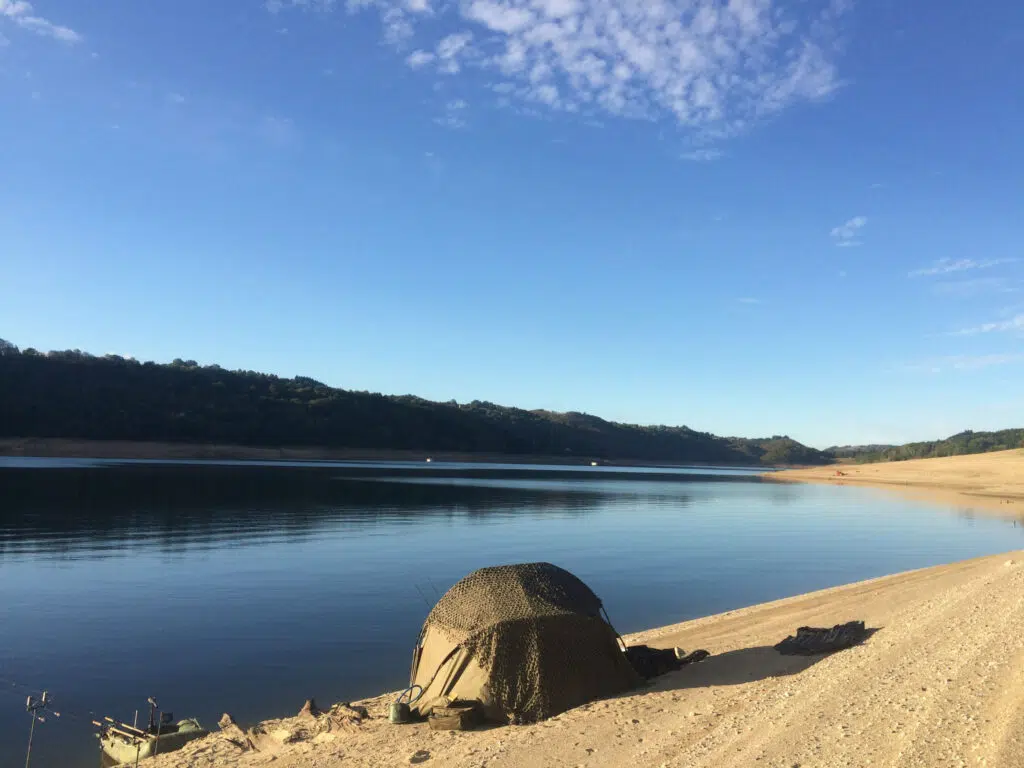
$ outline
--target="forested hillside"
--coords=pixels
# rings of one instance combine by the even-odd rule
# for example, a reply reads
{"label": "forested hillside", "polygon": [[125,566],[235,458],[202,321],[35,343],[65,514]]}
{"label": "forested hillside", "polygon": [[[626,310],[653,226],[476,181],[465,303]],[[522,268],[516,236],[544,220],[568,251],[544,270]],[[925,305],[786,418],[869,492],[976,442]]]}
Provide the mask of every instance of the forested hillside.
{"label": "forested hillside", "polygon": [[837,449],[828,449],[838,455],[852,457],[858,462],[863,463],[949,456],[990,452],[1024,447],[1024,429],[1007,429],[994,432],[976,432],[967,430],[942,440],[918,442],[880,448],[868,445],[864,450],[844,451]]}
{"label": "forested hillside", "polygon": [[885,450],[896,447],[898,447],[891,444],[869,444],[865,445],[855,445],[833,446],[824,450],[838,458],[847,458],[870,453],[880,453]]}
{"label": "forested hillside", "polygon": [[0,341],[0,437],[50,437],[111,440],[223,443],[253,446],[303,446],[371,450],[409,450],[496,453],[678,462],[741,464],[823,464],[831,457],[782,435],[763,439],[724,438],[682,427],[647,426],[613,423],[588,414],[522,410],[479,401],[438,403],[411,396],[391,396],[333,388],[305,376],[287,379],[251,371],[230,371],[217,366],[198,366],[194,361],[176,360],[169,364],[144,363],[111,355],[97,357],[77,350],[42,353]]}

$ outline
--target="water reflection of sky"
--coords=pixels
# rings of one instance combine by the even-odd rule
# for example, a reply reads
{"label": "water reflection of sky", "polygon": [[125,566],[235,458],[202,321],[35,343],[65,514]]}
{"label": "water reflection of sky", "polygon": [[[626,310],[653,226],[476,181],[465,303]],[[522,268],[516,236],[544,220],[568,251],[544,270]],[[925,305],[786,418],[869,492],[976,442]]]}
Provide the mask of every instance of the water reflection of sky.
{"label": "water reflection of sky", "polygon": [[[521,468],[443,468],[440,475],[405,466],[277,467],[144,465],[0,471],[0,602],[6,613],[0,628],[0,675],[47,685],[66,705],[126,716],[149,695],[160,695],[180,714],[195,714],[212,723],[225,708],[245,720],[296,710],[305,698],[348,699],[399,686],[407,673],[409,648],[429,607],[446,588],[474,568],[506,562],[548,560],[574,571],[600,594],[620,631],[627,632],[846,582],[1023,546],[1014,524],[914,502],[867,489],[765,483],[728,476],[600,473],[584,476],[557,468],[533,474]],[[24,698],[0,696],[0,744],[20,743]],[[46,746],[88,744],[88,733],[63,724],[45,736],[38,765],[64,765]],[[0,750],[0,766],[7,768],[15,757]]]}

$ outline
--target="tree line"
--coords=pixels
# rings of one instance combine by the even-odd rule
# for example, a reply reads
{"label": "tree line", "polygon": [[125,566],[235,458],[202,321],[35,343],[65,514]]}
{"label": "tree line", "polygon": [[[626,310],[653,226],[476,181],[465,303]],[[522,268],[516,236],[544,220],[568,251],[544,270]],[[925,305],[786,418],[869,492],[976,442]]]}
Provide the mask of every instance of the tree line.
{"label": "tree line", "polygon": [[897,461],[922,458],[932,458],[1008,450],[1024,447],[1024,429],[1017,428],[990,432],[978,432],[966,430],[942,440],[917,442],[894,446],[873,446],[832,448],[829,452],[841,457],[851,457],[858,463]]}
{"label": "tree line", "polygon": [[757,465],[829,463],[832,456],[780,435],[760,439],[728,438],[686,428],[615,423],[584,413],[518,409],[481,401],[466,403],[429,401],[415,396],[393,396],[334,388],[308,377],[285,378],[253,371],[234,370],[178,359],[165,365],[112,355],[96,356],[77,350],[40,352],[0,340],[0,437],[188,442],[343,449],[491,453],[684,463],[688,462]]}

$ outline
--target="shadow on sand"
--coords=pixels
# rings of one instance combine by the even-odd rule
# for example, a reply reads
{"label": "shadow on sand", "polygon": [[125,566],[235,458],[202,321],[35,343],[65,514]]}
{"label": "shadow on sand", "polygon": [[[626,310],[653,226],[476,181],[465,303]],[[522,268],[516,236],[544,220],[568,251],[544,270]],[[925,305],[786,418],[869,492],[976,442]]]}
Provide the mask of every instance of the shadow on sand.
{"label": "shadow on sand", "polygon": [[[703,661],[696,663],[654,679],[646,690],[653,691],[681,690],[700,687],[737,685],[775,677],[782,677],[798,674],[832,654],[820,654],[808,656],[782,655],[771,646],[759,646],[712,655]],[[867,631],[866,643],[879,628],[872,628]]]}

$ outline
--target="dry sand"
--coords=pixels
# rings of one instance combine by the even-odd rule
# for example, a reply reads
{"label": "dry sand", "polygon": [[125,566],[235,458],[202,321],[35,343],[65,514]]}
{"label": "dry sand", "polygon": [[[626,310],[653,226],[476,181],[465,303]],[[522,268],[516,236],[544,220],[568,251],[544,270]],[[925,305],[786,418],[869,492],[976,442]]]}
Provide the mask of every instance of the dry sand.
{"label": "dry sand", "polygon": [[858,465],[839,465],[782,471],[765,476],[773,480],[880,486],[919,498],[992,510],[1017,517],[1024,516],[1024,449],[992,453]]}
{"label": "dry sand", "polygon": [[[595,766],[628,766],[632,768],[754,766],[829,768],[844,766],[1024,766],[1024,551],[891,576],[773,602],[635,635],[627,640],[664,647],[705,648],[715,655],[703,662],[659,678],[652,686],[623,697],[591,703],[540,724],[465,732],[431,732],[424,724],[392,726],[384,717],[390,696],[364,702],[372,717],[361,724],[327,724],[326,719],[296,718],[265,723],[267,750],[243,752],[218,733],[149,764],[156,768],[274,765],[281,768],[365,768],[417,764],[463,768],[511,768]],[[784,657],[770,647],[802,624],[827,625],[861,618],[878,631],[863,645],[825,657]]]}

